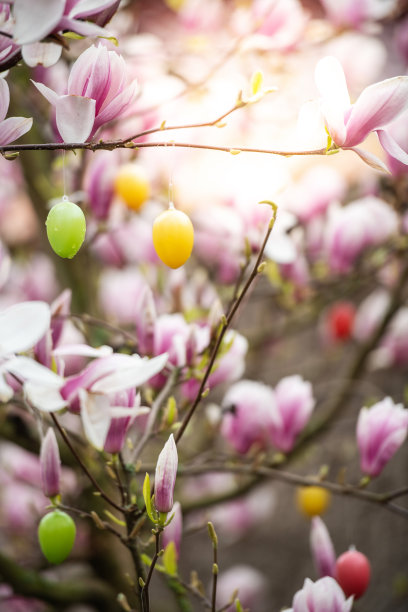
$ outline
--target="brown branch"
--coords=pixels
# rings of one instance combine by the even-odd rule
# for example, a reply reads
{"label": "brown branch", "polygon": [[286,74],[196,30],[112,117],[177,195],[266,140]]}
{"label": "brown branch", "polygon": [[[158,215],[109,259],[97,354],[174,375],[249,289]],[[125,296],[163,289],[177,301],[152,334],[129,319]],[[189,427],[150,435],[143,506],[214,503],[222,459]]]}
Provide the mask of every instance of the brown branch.
{"label": "brown branch", "polygon": [[67,434],[64,429],[60,424],[54,413],[51,413],[51,417],[64,440],[73,455],[83,471],[97,491],[100,493],[101,497],[107,501],[110,505],[122,513],[126,510],[120,506],[106,494],[97,482],[91,472],[90,472],[73,446]]}
{"label": "brown branch", "polygon": [[14,144],[4,145],[0,147],[0,154],[4,154],[8,152],[18,152],[47,150],[51,151],[64,150],[88,150],[92,151],[103,150],[113,150],[122,148],[137,149],[143,148],[174,147],[199,149],[217,151],[236,154],[239,152],[269,154],[287,157],[294,156],[327,155],[327,148],[298,151],[288,151],[235,146],[224,147],[192,143],[168,142],[145,142],[141,143],[127,142],[124,140],[104,141],[102,140],[98,142],[72,143],[48,143],[26,144]]}

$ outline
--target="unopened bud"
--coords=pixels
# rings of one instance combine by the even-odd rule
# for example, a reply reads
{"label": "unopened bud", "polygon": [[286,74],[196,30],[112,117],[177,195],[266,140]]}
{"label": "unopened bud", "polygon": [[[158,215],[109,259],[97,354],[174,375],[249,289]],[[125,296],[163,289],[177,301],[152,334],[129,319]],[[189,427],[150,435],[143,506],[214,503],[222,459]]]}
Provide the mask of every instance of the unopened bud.
{"label": "unopened bud", "polygon": [[40,454],[40,459],[42,483],[43,492],[45,496],[52,498],[56,496],[60,493],[60,484],[61,464],[58,445],[53,429],[49,428],[42,442]]}

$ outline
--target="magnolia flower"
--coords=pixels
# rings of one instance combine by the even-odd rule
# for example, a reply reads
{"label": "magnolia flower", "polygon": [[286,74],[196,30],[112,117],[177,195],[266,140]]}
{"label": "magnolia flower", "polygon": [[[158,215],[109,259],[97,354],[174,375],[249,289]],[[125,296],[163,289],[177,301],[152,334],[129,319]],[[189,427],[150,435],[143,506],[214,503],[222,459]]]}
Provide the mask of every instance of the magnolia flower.
{"label": "magnolia flower", "polygon": [[17,139],[31,129],[32,125],[32,118],[16,117],[10,117],[5,120],[10,101],[10,96],[8,84],[3,78],[0,78],[0,146],[6,145]]}
{"label": "magnolia flower", "polygon": [[42,488],[45,496],[52,498],[59,494],[60,489],[61,464],[58,445],[53,428],[49,428],[42,442],[40,455],[40,459],[42,483]]}
{"label": "magnolia flower", "polygon": [[377,246],[389,238],[398,230],[398,218],[396,214],[387,203],[373,196],[367,196],[344,207],[333,207],[330,211],[325,236],[325,246],[331,270],[338,273],[349,273],[355,261],[368,246]]}
{"label": "magnolia flower", "polygon": [[269,427],[270,435],[273,444],[280,450],[284,452],[288,452],[293,448],[297,436],[308,422],[315,404],[312,391],[312,387],[310,383],[305,381],[298,375],[294,375],[283,378],[278,384],[275,389],[275,394],[277,417]]}
{"label": "magnolia flower", "polygon": [[262,608],[266,602],[267,586],[267,582],[265,576],[258,570],[250,566],[244,565],[236,565],[223,572],[219,575],[217,587],[217,608],[221,608],[231,612],[236,610],[235,603],[229,607],[225,608],[227,602],[231,600],[233,593],[238,590],[237,597],[241,604],[242,608],[249,608],[254,611]]}
{"label": "magnolia flower", "polygon": [[353,597],[346,599],[342,590],[338,583],[331,577],[324,577],[313,583],[310,579],[306,578],[303,588],[296,593],[293,600],[291,609],[285,612],[350,612],[353,604]]}
{"label": "magnolia flower", "polygon": [[93,136],[100,126],[120,116],[131,104],[135,98],[137,90],[137,83],[135,79],[127,86],[126,81],[126,67],[123,58],[113,51],[108,51],[106,47],[100,44],[96,48],[94,44],[81,54],[72,67],[68,81],[67,94],[60,95],[42,83],[33,82],[42,95],[55,107],[57,128],[64,142],[84,142]]}
{"label": "magnolia flower", "polygon": [[173,507],[173,499],[178,463],[178,458],[177,447],[174,440],[173,434],[171,434],[158,457],[155,474],[154,495],[154,501],[157,511],[161,513],[167,513],[171,511]]}
{"label": "magnolia flower", "polygon": [[404,110],[408,109],[408,76],[398,76],[373,84],[362,91],[355,104],[351,104],[343,69],[339,61],[331,55],[319,61],[316,67],[315,74],[316,85],[321,96],[321,109],[327,129],[335,145],[340,148],[353,150],[365,161],[378,169],[386,169],[381,161],[370,154],[355,147],[365,140],[369,133],[375,131],[384,150],[392,157],[408,165],[408,152],[401,148],[386,127],[394,121]]}
{"label": "magnolia flower", "polygon": [[263,447],[268,446],[268,429],[274,425],[279,426],[280,420],[277,414],[275,395],[271,388],[261,383],[248,380],[242,380],[230,387],[223,400],[223,406],[226,413],[222,420],[221,434],[233,447],[237,452],[245,454],[255,443]]}
{"label": "magnolia flower", "polygon": [[85,178],[85,189],[91,209],[96,219],[107,219],[114,196],[114,179],[117,169],[115,157],[111,151],[101,151],[93,155],[91,162],[88,167]]}
{"label": "magnolia flower", "polygon": [[336,556],[333,544],[326,526],[320,517],[316,516],[312,518],[310,536],[310,547],[316,568],[320,577],[328,576],[335,577]]}
{"label": "magnolia flower", "polygon": [[36,0],[34,12],[33,9],[32,0],[8,0],[13,6],[13,16],[15,21],[14,38],[18,44],[23,45],[40,41],[51,33],[65,30],[72,31],[83,36],[108,36],[107,31],[95,23],[87,21],[88,17],[105,24],[116,10],[120,0]]}
{"label": "magnolia flower", "polygon": [[400,404],[395,404],[391,398],[387,397],[370,408],[362,408],[359,415],[357,426],[357,441],[360,454],[360,462],[361,470],[366,474],[373,477],[379,475],[385,466],[403,443],[407,435],[408,427],[408,411]]}

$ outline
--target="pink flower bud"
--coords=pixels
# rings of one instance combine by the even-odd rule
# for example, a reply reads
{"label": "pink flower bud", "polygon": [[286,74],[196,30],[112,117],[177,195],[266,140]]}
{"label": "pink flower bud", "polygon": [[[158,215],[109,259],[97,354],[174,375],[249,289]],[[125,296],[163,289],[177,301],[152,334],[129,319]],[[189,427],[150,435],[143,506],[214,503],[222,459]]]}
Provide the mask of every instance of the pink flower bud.
{"label": "pink flower bud", "polygon": [[165,513],[170,512],[173,506],[173,497],[178,465],[178,457],[177,448],[172,433],[159,455],[156,467],[155,478],[155,506],[158,512]]}
{"label": "pink flower bud", "polygon": [[370,408],[362,408],[359,415],[357,426],[357,441],[359,449],[361,471],[370,476],[378,476],[385,466],[405,440],[408,428],[408,411],[400,404],[395,404],[391,398],[387,397]]}
{"label": "pink flower bud", "polygon": [[320,517],[316,516],[312,520],[311,524],[310,541],[310,545],[316,568],[320,577],[330,576],[334,578],[335,574],[336,556],[333,544],[326,526]]}
{"label": "pink flower bud", "polygon": [[303,588],[296,593],[294,597],[291,609],[285,612],[350,612],[353,604],[353,596],[346,600],[342,590],[336,581],[331,577],[326,576],[313,583],[310,579],[306,578]]}
{"label": "pink flower bud", "polygon": [[[231,598],[234,591],[238,590],[238,598],[243,608],[249,608],[254,611],[262,608],[266,602],[266,597],[267,583],[263,574],[258,570],[246,565],[236,565],[219,575],[217,589],[217,608],[224,606]],[[235,605],[232,605],[226,609],[229,612],[235,611]]]}
{"label": "pink flower bud", "polygon": [[174,542],[176,553],[177,560],[180,555],[180,548],[182,533],[183,523],[181,506],[179,502],[175,502],[172,509],[174,516],[172,520],[168,526],[164,530],[162,536],[162,547],[165,549],[170,542]]}
{"label": "pink flower bud", "polygon": [[275,395],[277,408],[279,419],[274,422],[270,428],[270,434],[273,444],[280,450],[284,452],[288,452],[293,448],[297,436],[306,425],[310,417],[315,404],[315,401],[312,394],[312,387],[310,383],[305,381],[298,375],[293,375],[282,379],[275,388]]}
{"label": "pink flower bud", "polygon": [[61,464],[58,445],[53,428],[49,428],[42,442],[40,456],[42,484],[43,491],[46,496],[52,498],[59,494],[60,490],[60,486]]}

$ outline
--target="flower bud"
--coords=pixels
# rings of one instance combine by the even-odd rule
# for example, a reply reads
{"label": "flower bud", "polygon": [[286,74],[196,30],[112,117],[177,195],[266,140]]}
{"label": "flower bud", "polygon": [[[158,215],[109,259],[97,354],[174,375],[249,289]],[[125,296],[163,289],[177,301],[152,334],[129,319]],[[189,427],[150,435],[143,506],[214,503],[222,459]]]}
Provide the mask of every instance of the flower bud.
{"label": "flower bud", "polygon": [[335,573],[336,557],[334,548],[327,528],[323,521],[318,517],[316,516],[312,519],[310,537],[310,545],[316,568],[320,577],[328,576],[335,577]]}
{"label": "flower bud", "polygon": [[346,599],[344,594],[337,582],[332,578],[327,576],[313,583],[310,579],[306,578],[303,588],[296,593],[293,600],[292,608],[286,612],[316,612],[317,609],[320,612],[350,612],[353,604],[353,597]]}
{"label": "flower bud", "polygon": [[42,442],[40,455],[40,459],[42,483],[42,488],[45,496],[52,498],[59,494],[60,490],[60,486],[61,464],[58,445],[53,428],[49,428]]}
{"label": "flower bud", "polygon": [[173,497],[177,471],[178,463],[178,459],[177,448],[172,433],[164,446],[158,458],[155,475],[155,506],[158,512],[162,513],[166,513],[170,512],[173,506]]}

